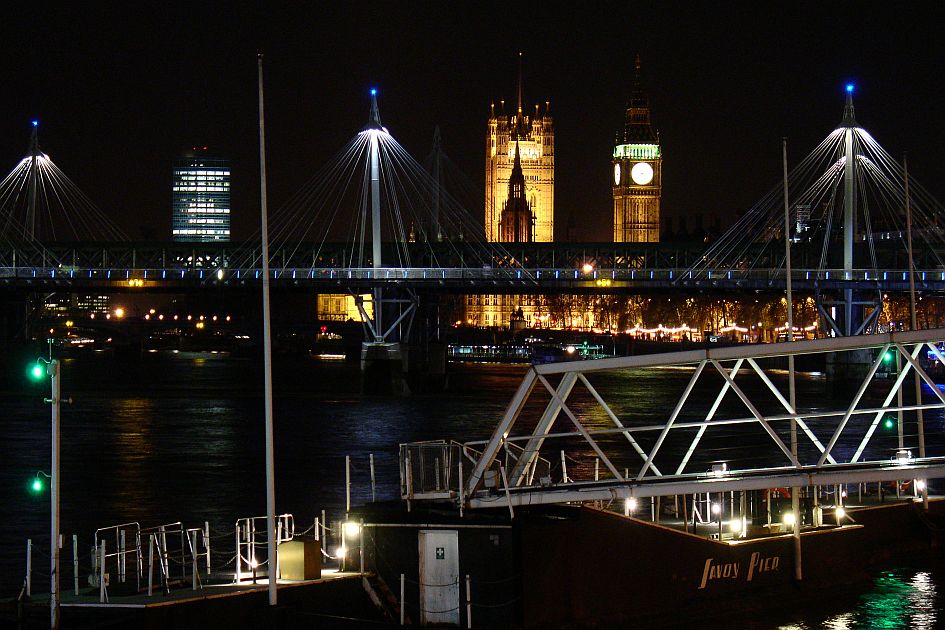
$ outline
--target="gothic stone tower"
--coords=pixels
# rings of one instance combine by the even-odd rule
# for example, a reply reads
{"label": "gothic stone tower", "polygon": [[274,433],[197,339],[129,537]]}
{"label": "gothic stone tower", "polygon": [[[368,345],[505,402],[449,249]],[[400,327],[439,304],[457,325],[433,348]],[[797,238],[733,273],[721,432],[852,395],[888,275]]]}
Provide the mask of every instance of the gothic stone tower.
{"label": "gothic stone tower", "polygon": [[500,228],[503,207],[507,199],[507,192],[516,157],[516,144],[520,150],[521,169],[524,175],[525,193],[534,221],[534,241],[549,242],[554,238],[554,133],[552,118],[546,101],[543,114],[536,103],[533,116],[526,115],[523,109],[522,96],[521,63],[519,73],[517,109],[513,115],[506,115],[502,100],[498,113],[494,103],[490,109],[486,139],[485,196],[485,220],[486,236],[489,241],[501,241]]}
{"label": "gothic stone tower", "polygon": [[662,160],[658,135],[651,125],[649,102],[641,87],[640,55],[636,57],[634,86],[626,111],[625,125],[622,133],[618,133],[613,155],[614,242],[658,242],[660,234],[661,167]]}
{"label": "gothic stone tower", "polygon": [[501,215],[499,226],[499,242],[534,242],[534,218],[529,206],[525,190],[525,177],[521,166],[520,153],[518,142],[516,142],[514,163],[509,182],[508,197]]}

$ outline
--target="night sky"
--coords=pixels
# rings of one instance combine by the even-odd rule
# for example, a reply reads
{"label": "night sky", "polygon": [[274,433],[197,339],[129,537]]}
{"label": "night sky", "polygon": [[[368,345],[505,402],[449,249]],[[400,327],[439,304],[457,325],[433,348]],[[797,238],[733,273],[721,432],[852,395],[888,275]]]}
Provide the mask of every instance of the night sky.
{"label": "night sky", "polygon": [[945,198],[945,124],[942,67],[945,62],[945,12],[940,3],[845,2],[784,8],[783,3],[664,3],[408,2],[308,3],[308,8],[278,8],[272,2],[244,8],[212,1],[133,10],[132,5],[76,4],[62,11],[49,3],[19,4],[0,26],[2,106],[0,118],[0,168],[6,173],[27,152],[30,120],[39,118],[41,148],[134,239],[170,239],[172,160],[195,143],[233,161],[233,237],[246,238],[259,226],[256,52],[265,53],[270,208],[279,208],[368,120],[368,88],[378,86],[381,117],[392,134],[420,161],[430,151],[434,125],[441,126],[445,151],[480,188],[483,184],[485,126],[490,102],[515,99],[517,51],[524,51],[525,103],[550,100],[556,128],[556,233],[562,239],[570,222],[579,240],[610,240],[612,227],[610,156],[632,81],[634,55],[641,54],[653,117],[663,144],[663,210],[665,215],[719,217],[726,225],[780,180],[780,138],[787,135],[792,165],[841,121],[844,83],[854,81],[857,119],[893,155],[909,154],[910,172],[941,200]]}

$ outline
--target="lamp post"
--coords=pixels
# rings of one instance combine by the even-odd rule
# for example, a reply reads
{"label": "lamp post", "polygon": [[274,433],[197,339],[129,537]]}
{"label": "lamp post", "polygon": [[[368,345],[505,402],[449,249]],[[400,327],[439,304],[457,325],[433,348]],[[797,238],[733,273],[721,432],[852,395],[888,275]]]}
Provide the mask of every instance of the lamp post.
{"label": "lamp post", "polygon": [[60,598],[59,586],[60,582],[59,530],[60,520],[59,512],[60,442],[60,415],[61,393],[60,364],[59,360],[53,359],[48,360],[40,358],[31,370],[31,376],[37,380],[45,376],[50,377],[51,397],[43,401],[51,405],[51,455],[50,498],[51,509],[50,524],[50,627],[55,630],[59,628]]}

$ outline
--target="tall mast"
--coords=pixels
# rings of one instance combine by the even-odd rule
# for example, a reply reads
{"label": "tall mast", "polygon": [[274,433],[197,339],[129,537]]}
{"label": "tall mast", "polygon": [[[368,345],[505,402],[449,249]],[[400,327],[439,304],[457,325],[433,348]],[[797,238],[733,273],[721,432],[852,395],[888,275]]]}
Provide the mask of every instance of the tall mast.
{"label": "tall mast", "polygon": [[262,249],[263,297],[265,431],[266,469],[267,543],[268,571],[269,575],[268,586],[269,604],[274,607],[277,603],[277,588],[278,570],[275,516],[274,463],[273,415],[271,349],[270,284],[266,171],[263,84],[263,56],[259,53],[258,58],[259,154],[260,160],[261,230]]}
{"label": "tall mast", "polygon": [[30,165],[28,189],[28,200],[27,223],[28,235],[30,239],[35,239],[36,221],[36,204],[38,171],[37,168],[37,159],[40,155],[38,140],[38,120],[33,120],[30,144]]}
{"label": "tall mast", "polygon": [[[856,126],[852,97],[854,85],[849,83],[846,87],[846,102],[844,110],[842,126],[844,127],[844,186],[843,259],[845,279],[850,280],[853,267],[853,248],[855,225],[855,166],[853,140],[853,131]],[[845,289],[844,318],[845,335],[849,336],[855,332],[852,321],[853,315],[853,308],[852,289]]]}

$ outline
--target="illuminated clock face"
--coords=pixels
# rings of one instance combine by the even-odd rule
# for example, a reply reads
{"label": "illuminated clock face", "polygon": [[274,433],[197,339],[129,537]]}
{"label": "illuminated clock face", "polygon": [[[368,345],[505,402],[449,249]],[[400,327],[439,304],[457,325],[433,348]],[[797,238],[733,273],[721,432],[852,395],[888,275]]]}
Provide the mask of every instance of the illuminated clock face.
{"label": "illuminated clock face", "polygon": [[621,171],[620,163],[614,165],[614,181],[615,185],[619,185],[620,181]]}
{"label": "illuminated clock face", "polygon": [[648,163],[642,162],[634,164],[631,170],[631,177],[634,182],[639,185],[645,185],[650,183],[653,178],[653,167]]}

